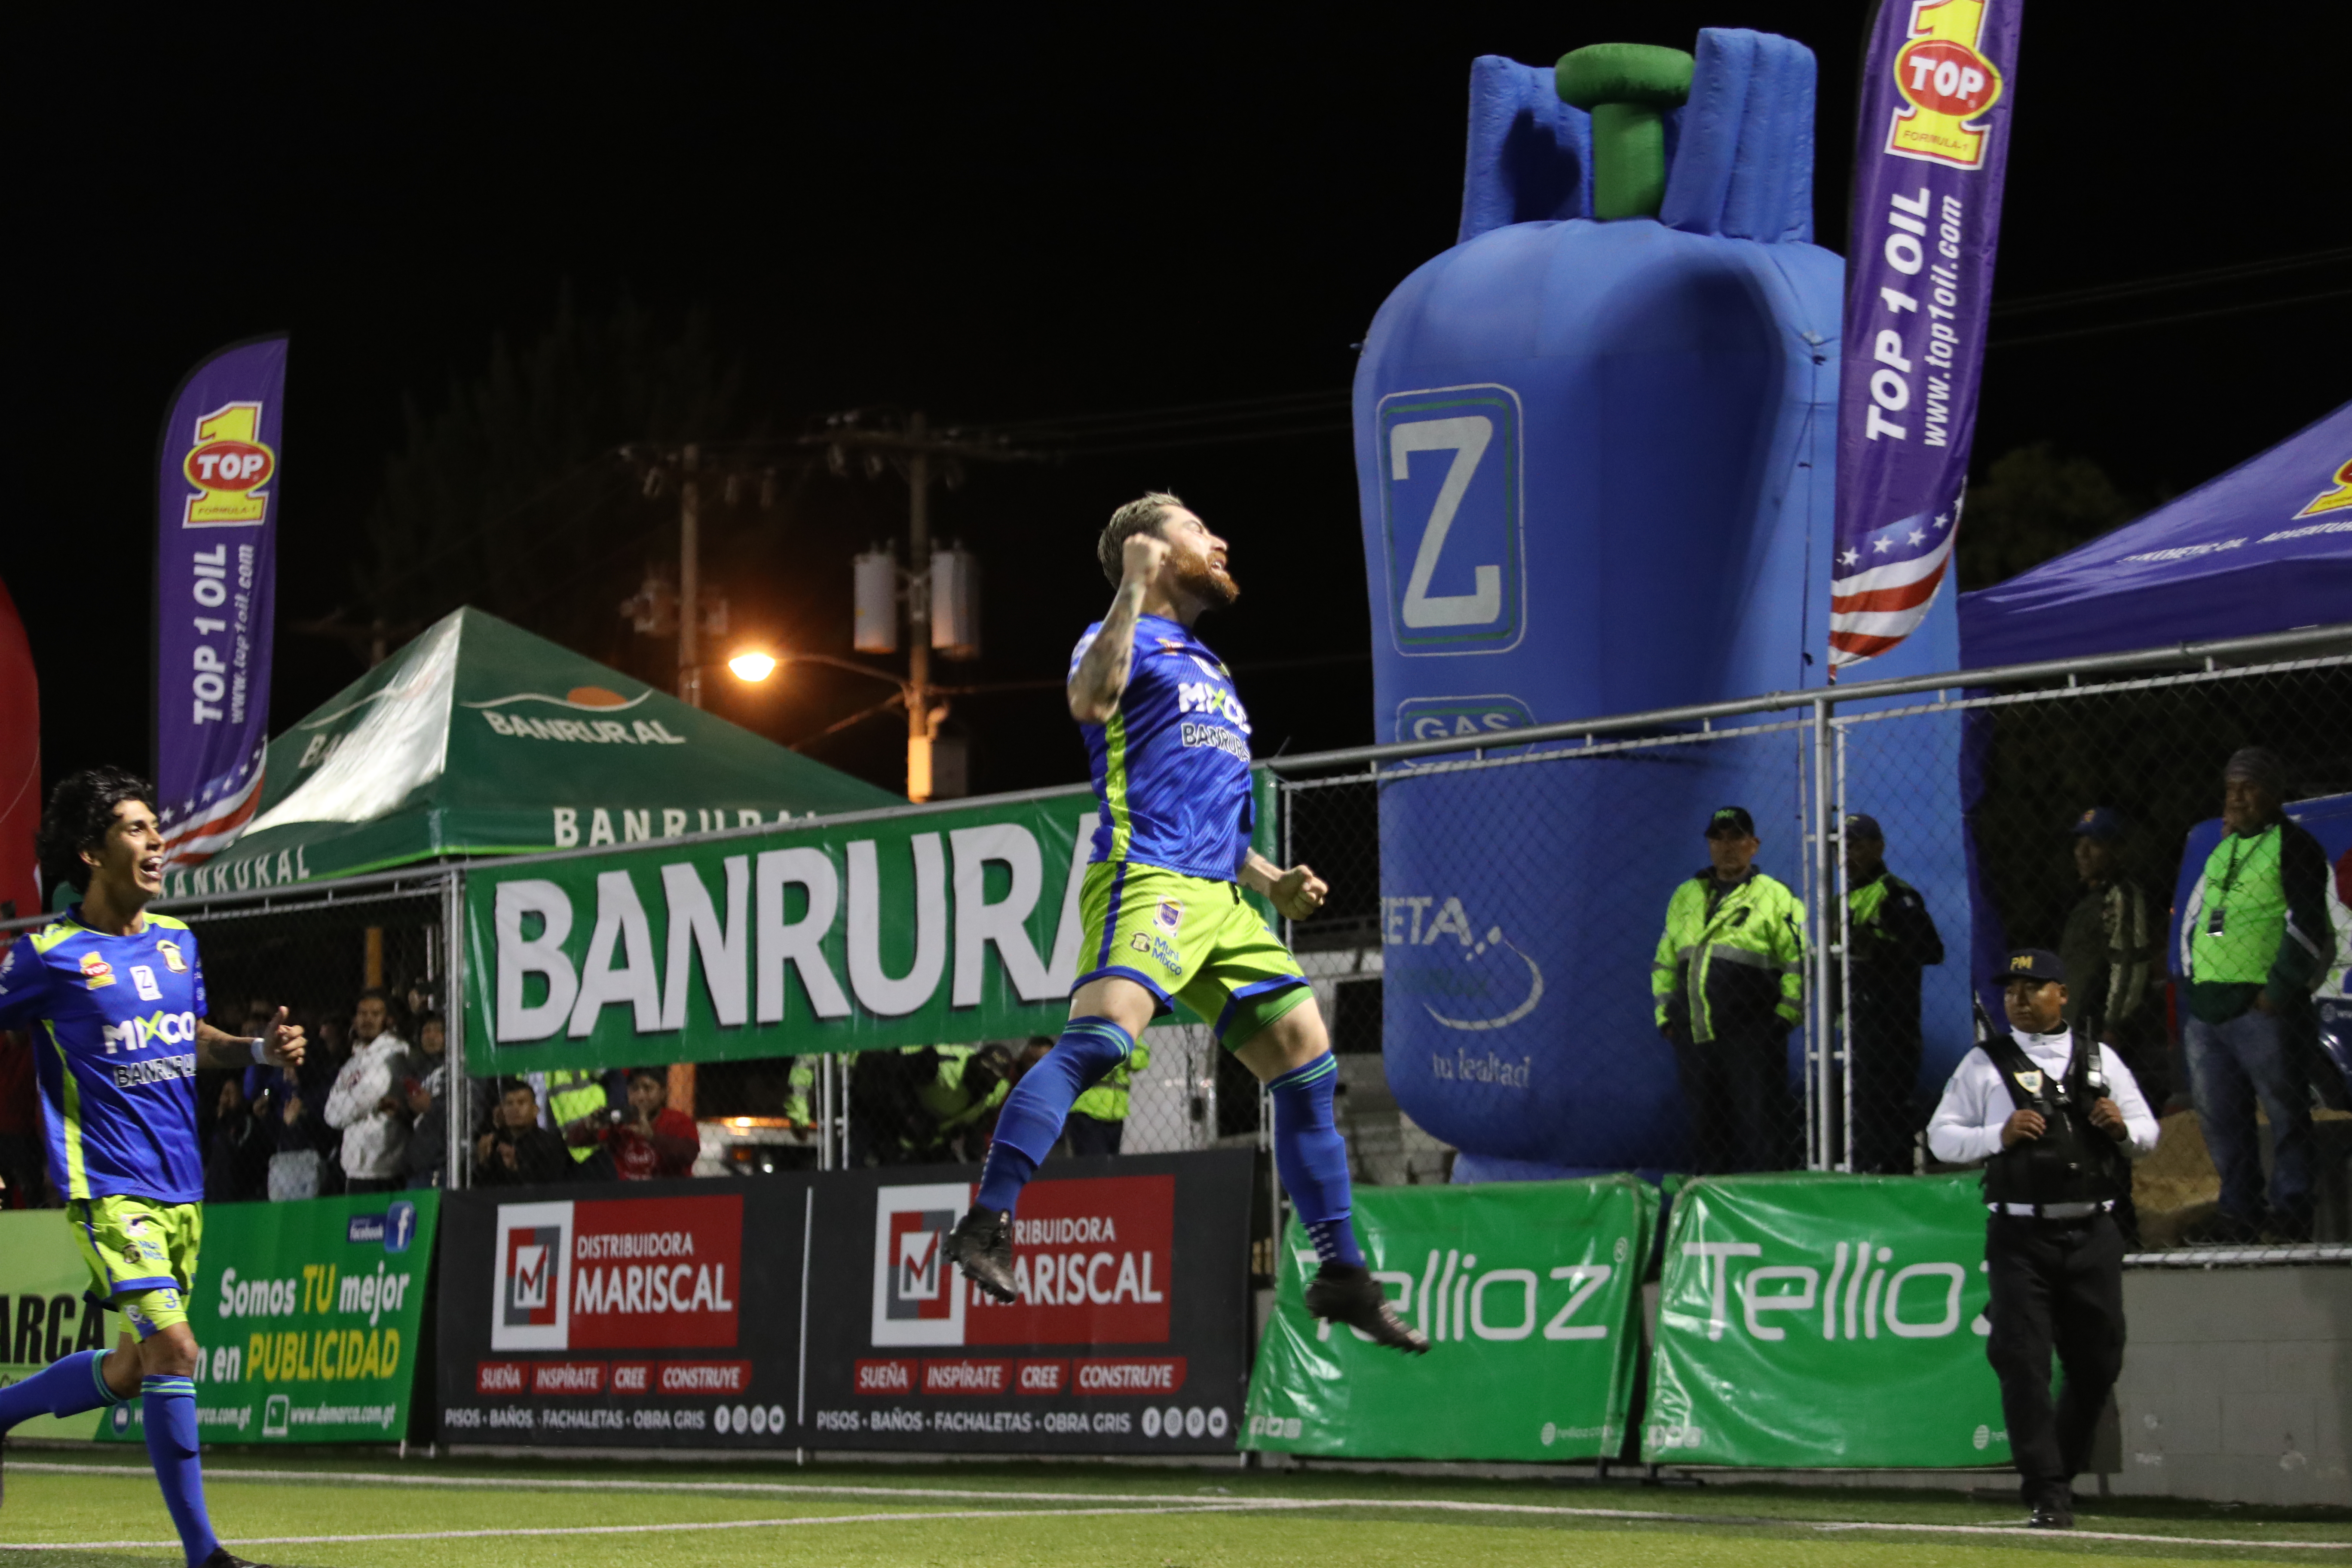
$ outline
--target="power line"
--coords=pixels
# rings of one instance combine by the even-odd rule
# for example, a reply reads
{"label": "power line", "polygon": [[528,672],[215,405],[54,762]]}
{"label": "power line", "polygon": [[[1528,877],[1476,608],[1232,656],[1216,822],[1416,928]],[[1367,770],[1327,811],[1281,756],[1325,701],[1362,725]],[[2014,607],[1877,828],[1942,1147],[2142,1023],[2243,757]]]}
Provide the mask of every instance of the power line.
{"label": "power line", "polygon": [[2352,295],[2352,287],[2284,298],[2053,331],[2016,338],[1997,338],[1988,341],[1987,350],[2013,346],[2023,346],[2287,307]]}
{"label": "power line", "polygon": [[2336,264],[2352,263],[2352,247],[2345,247],[2046,293],[1995,302],[1988,314],[1994,318],[2032,313],[2114,299],[2132,298]]}

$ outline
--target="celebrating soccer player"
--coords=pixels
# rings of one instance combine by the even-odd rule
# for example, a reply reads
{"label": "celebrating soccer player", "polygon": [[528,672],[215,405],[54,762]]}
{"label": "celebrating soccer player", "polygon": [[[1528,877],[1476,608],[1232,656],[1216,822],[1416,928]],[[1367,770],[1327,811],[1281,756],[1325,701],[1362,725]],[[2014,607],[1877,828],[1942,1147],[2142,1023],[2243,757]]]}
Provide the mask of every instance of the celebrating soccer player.
{"label": "celebrating soccer player", "polygon": [[1224,543],[1172,494],[1150,493],[1118,510],[1100,536],[1097,555],[1117,592],[1108,616],[1079,639],[1066,684],[1069,710],[1082,727],[1101,811],[1081,892],[1085,941],[1067,1025],[1053,1049],[1024,1076],[1003,1109],[974,1205],[951,1233],[950,1250],[963,1271],[998,1300],[1016,1297],[1011,1221],[1019,1194],[1057,1138],[1076,1097],[1130,1057],[1141,1030],[1180,998],[1272,1092],[1276,1168],[1321,1262],[1304,1300],[1311,1314],[1351,1326],[1379,1343],[1420,1354],[1429,1342],[1394,1313],[1353,1237],[1346,1151],[1331,1113],[1337,1068],[1313,995],[1294,957],[1243,898],[1244,886],[1265,895],[1286,918],[1312,916],[1328,889],[1306,866],[1280,869],[1254,851],[1248,720],[1223,664],[1191,630],[1198,617],[1237,598]]}
{"label": "celebrating soccer player", "polygon": [[0,1392],[0,1434],[37,1413],[64,1417],[141,1399],[146,1447],[191,1568],[253,1568],[218,1544],[208,1521],[203,1493],[194,1375],[200,1352],[187,1318],[202,1231],[203,1167],[196,1140],[195,1075],[200,1068],[299,1067],[305,1052],[302,1032],[281,1010],[261,1038],[232,1037],[203,1021],[206,999],[196,942],[183,921],[144,910],[162,889],[163,839],[146,782],[110,766],[84,772],[61,782],[49,799],[39,833],[42,865],[64,868],[84,899],[47,928],[21,936],[0,960],[0,1026],[34,1030],[52,1179],[68,1199],[67,1219],[94,1280],[89,1297],[121,1313],[127,1327],[116,1350],[78,1352]]}

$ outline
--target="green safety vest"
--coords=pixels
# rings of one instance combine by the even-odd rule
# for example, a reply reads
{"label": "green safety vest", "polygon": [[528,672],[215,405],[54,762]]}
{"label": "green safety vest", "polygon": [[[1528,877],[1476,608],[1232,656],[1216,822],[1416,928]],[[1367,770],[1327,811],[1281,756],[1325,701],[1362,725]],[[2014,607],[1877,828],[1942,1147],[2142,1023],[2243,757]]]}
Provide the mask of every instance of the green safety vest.
{"label": "green safety vest", "polygon": [[[2251,837],[2228,834],[2213,849],[2203,870],[2201,907],[2193,915],[2190,936],[2190,978],[2198,983],[2258,984],[2267,981],[2286,930],[2288,908],[2281,866],[2282,829],[2277,822]],[[2222,930],[2217,934],[2211,930],[2217,911],[2222,916]]]}
{"label": "green safety vest", "polygon": [[[549,1114],[560,1136],[566,1125],[606,1108],[609,1103],[605,1089],[597,1074],[579,1069],[556,1069],[543,1075]],[[595,1144],[568,1149],[575,1162],[584,1162],[595,1153]]]}
{"label": "green safety vest", "polygon": [[1104,1122],[1123,1122],[1129,1113],[1131,1072],[1150,1067],[1150,1047],[1139,1040],[1133,1047],[1129,1060],[1111,1069],[1103,1079],[1079,1095],[1072,1105],[1072,1111]]}
{"label": "green safety vest", "polygon": [[1777,1015],[1792,1026],[1801,1018],[1805,952],[1802,903],[1782,882],[1757,871],[1724,894],[1710,915],[1706,905],[1714,873],[1708,868],[1679,885],[1671,898],[1664,928],[1654,959],[1653,987],[1657,1025],[1666,1025],[1670,1002],[1679,990],[1686,999],[1692,1041],[1704,1043],[1716,1037],[1709,999],[1709,979],[1719,965],[1732,965],[1777,977]]}
{"label": "green safety vest", "polygon": [[815,1058],[810,1054],[793,1057],[788,1077],[788,1092],[783,1108],[784,1119],[797,1126],[813,1126],[815,1119],[810,1104],[816,1084]]}

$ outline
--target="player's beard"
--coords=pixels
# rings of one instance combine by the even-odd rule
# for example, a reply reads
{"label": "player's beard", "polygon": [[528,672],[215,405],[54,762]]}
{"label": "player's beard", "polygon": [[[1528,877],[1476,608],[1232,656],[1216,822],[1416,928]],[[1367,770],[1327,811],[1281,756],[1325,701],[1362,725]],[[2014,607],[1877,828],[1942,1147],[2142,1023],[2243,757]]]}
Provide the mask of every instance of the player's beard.
{"label": "player's beard", "polygon": [[1181,591],[1202,602],[1207,608],[1219,609],[1230,607],[1238,596],[1239,587],[1228,572],[1215,568],[1204,554],[1186,560],[1181,566],[1177,584]]}

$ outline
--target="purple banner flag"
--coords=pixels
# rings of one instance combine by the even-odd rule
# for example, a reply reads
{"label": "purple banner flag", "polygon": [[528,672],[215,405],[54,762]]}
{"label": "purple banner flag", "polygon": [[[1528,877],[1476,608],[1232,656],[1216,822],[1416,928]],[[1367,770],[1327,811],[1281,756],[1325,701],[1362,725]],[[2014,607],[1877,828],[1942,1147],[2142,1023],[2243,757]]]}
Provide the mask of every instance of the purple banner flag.
{"label": "purple banner flag", "polygon": [[1950,570],[1972,440],[1999,222],[2021,0],[1882,0],[1874,23],[1860,100],[1841,371],[1829,673],[1893,649],[1919,626]]}
{"label": "purple banner flag", "polygon": [[154,700],[157,804],[167,843],[167,869],[199,864],[235,839],[260,799],[269,696],[280,435],[288,341],[282,334],[232,345],[202,361],[186,377],[169,407],[159,442]]}

